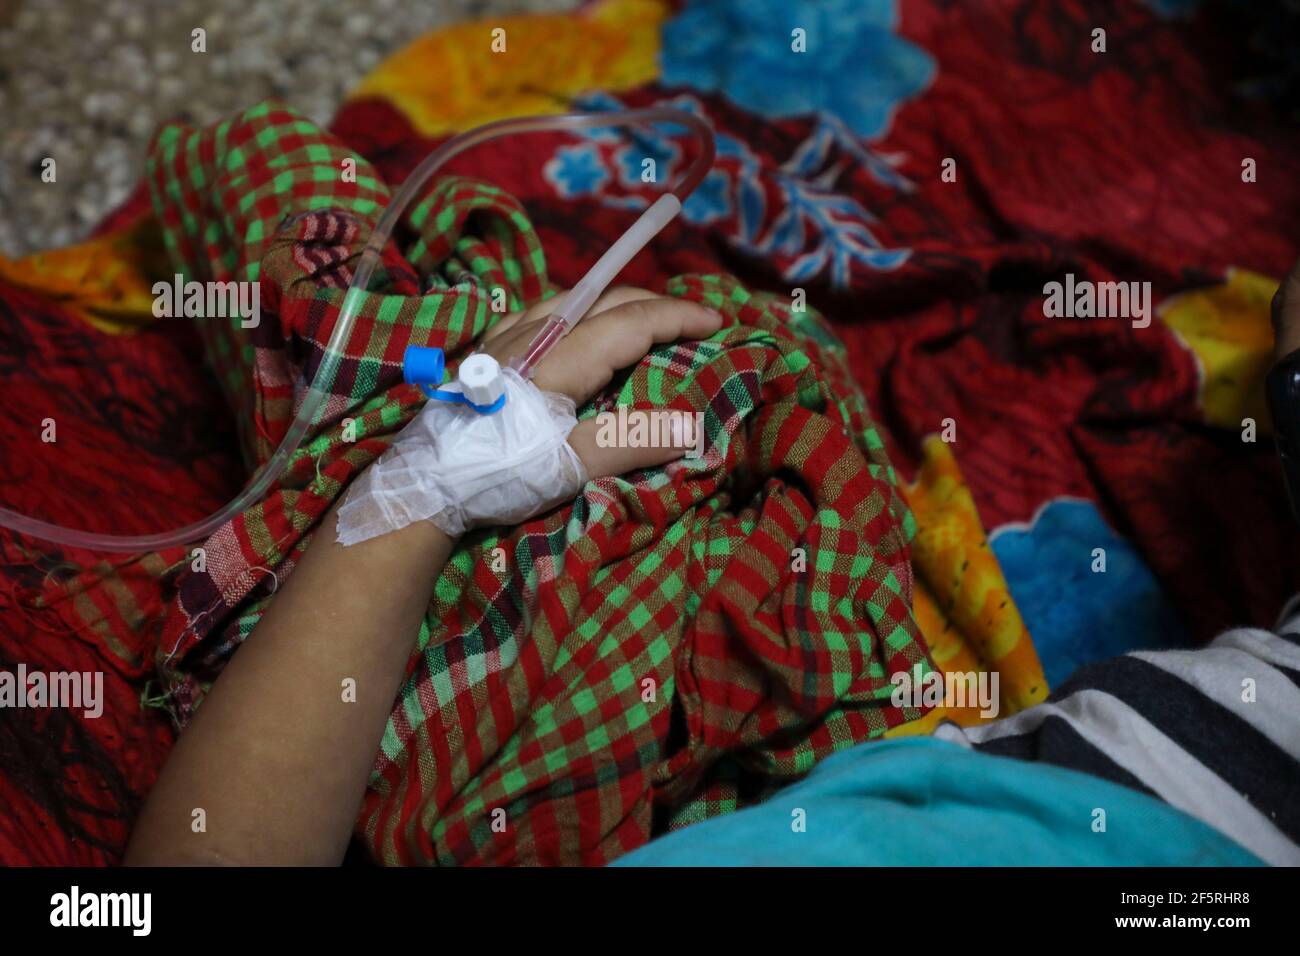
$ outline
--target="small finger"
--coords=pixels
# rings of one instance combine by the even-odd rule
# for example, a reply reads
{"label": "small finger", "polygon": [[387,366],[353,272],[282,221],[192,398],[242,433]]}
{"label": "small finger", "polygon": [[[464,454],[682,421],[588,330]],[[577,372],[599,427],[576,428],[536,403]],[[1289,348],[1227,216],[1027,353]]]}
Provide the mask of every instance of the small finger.
{"label": "small finger", "polygon": [[[568,346],[591,359],[563,383],[568,394],[585,399],[608,383],[614,371],[637,363],[654,345],[670,342],[680,338],[697,339],[711,335],[721,327],[723,320],[719,313],[700,304],[672,298],[627,301],[579,324],[568,335]],[[537,373],[538,386],[545,388],[550,371],[544,363]]]}
{"label": "small finger", "polygon": [[575,330],[584,329],[587,336],[633,337],[644,344],[642,355],[653,345],[671,341],[678,338],[700,338],[708,336],[720,328],[723,320],[721,314],[712,308],[684,299],[669,297],[632,298],[591,317],[596,321],[578,325]]}
{"label": "small finger", "polygon": [[[603,440],[601,423],[597,417],[580,422],[569,435],[568,442],[582,461],[590,478],[624,474],[637,469],[663,465],[683,457],[696,444],[689,428],[675,429],[668,441],[635,446],[616,440],[612,442]],[[639,414],[637,410],[628,414]]]}
{"label": "small finger", "polygon": [[[560,309],[571,290],[566,290],[546,300],[536,303],[524,310],[507,314],[495,323],[484,337],[484,342],[490,342],[519,325],[546,318]],[[661,298],[645,289],[629,286],[614,286],[601,295],[584,317],[589,318],[630,301]]]}
{"label": "small finger", "polygon": [[638,287],[620,285],[609,288],[600,296],[584,318],[583,322],[630,302],[660,299],[666,298]]}

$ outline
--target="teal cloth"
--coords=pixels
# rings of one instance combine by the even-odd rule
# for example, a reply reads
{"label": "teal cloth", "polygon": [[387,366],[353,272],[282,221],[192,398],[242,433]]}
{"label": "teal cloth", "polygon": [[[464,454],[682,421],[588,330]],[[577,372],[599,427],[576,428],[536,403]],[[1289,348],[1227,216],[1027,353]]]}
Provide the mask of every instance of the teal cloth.
{"label": "teal cloth", "polygon": [[[762,804],[671,833],[621,858],[614,866],[917,866],[942,865],[1206,866],[1261,865],[1256,857],[1207,825],[1144,793],[1072,770],[975,752],[942,740],[920,737],[863,744],[824,760],[806,778],[778,792]],[[1105,810],[1105,832],[1094,832],[1094,810]],[[806,832],[796,832],[797,810],[803,810]]]}

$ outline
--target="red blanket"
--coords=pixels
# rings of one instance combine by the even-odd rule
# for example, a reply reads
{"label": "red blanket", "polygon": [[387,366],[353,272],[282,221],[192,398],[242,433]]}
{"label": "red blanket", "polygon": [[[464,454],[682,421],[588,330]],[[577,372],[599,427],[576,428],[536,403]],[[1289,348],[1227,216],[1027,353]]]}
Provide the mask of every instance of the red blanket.
{"label": "red blanket", "polygon": [[[1097,640],[1150,620],[1199,640],[1232,623],[1267,623],[1297,581],[1300,563],[1258,397],[1260,296],[1242,293],[1233,268],[1278,278],[1291,265],[1300,225],[1300,140],[1277,104],[1240,81],[1260,79],[1246,20],[1221,3],[1172,19],[1173,3],[1004,0],[966,4],[918,0],[876,23],[867,2],[845,33],[896,54],[895,41],[923,52],[932,69],[914,73],[912,54],[855,61],[815,88],[849,92],[791,104],[781,98],[790,31],[776,32],[768,65],[742,17],[718,32],[744,56],[711,55],[715,77],[665,27],[662,82],[616,94],[627,106],[671,101],[704,111],[727,142],[678,243],[637,258],[622,281],[657,288],[669,274],[729,270],[751,287],[805,296],[837,325],[896,462],[911,475],[922,461],[922,438],[952,427],[954,454],[1043,656],[1083,620]],[[0,359],[8,427],[0,432],[0,482],[7,507],[96,531],[147,532],[201,518],[233,496],[244,472],[227,410],[201,364],[193,330],[165,322],[128,337],[91,330],[65,303],[25,290],[11,277],[0,281]],[[101,863],[115,860],[172,738],[160,712],[131,704],[151,694],[152,648],[163,600],[155,567],[119,568],[124,595],[92,589],[94,608],[41,608],[39,598],[50,583],[100,559],[0,533],[0,669],[104,670],[108,705],[98,721],[60,710],[0,709],[0,863]],[[571,285],[628,221],[628,197],[654,192],[623,171],[614,146],[597,138],[541,137],[468,157],[453,169],[495,182],[519,197],[538,226],[553,281]],[[433,145],[389,99],[365,98],[345,105],[332,128],[397,183]],[[1086,282],[1151,282],[1152,320],[1047,317],[1044,287],[1069,275]],[[110,651],[74,624],[92,614],[108,616],[129,642]],[[60,457],[32,454],[49,419],[56,425]],[[149,204],[140,193],[104,229],[137,222]],[[1096,546],[1110,553],[1109,578],[1089,571]],[[1243,441],[1242,418],[1259,417],[1259,441]],[[1074,524],[1053,519],[1077,503],[1087,514]],[[1105,52],[1094,52],[1096,28],[1105,28]]]}

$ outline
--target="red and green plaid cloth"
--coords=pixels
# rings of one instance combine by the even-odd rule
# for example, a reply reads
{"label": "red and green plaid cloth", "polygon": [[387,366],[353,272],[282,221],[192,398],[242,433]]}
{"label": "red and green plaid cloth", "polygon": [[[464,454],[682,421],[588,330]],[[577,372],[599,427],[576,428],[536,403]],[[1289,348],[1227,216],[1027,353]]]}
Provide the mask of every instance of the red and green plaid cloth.
{"label": "red and green plaid cloth", "polygon": [[[601,863],[663,831],[734,809],[807,772],[817,760],[917,715],[891,705],[889,675],[926,661],[912,614],[908,546],[915,527],[840,344],[820,317],[725,277],[692,275],[671,280],[666,292],[717,306],[729,321],[712,339],[657,348],[581,415],[619,404],[703,411],[709,452],[698,461],[590,482],[575,503],[516,528],[477,531],[464,537],[439,579],[378,753],[357,830],[385,863]],[[364,300],[321,421],[265,498],[205,542],[202,569],[182,550],[85,576],[71,590],[122,593],[118,571],[131,566],[136,590],[144,567],[171,601],[159,627],[150,628],[160,682],[148,700],[184,723],[224,664],[254,628],[327,510],[423,404],[417,389],[403,384],[399,362],[407,344],[438,346],[456,360],[492,322],[491,290],[503,287],[514,310],[551,293],[543,251],[519,203],[489,185],[458,178],[440,181],[403,221]],[[191,280],[261,280],[261,324],[246,331],[238,318],[202,320],[205,350],[235,411],[249,465],[265,461],[288,427],[305,381],[313,376],[351,280],[350,268],[390,194],[370,165],[290,109],[266,104],[210,129],[164,128],[151,148],[150,185],[173,264]],[[95,614],[93,628],[128,629],[131,616]],[[346,158],[356,160],[355,183],[341,176]]]}

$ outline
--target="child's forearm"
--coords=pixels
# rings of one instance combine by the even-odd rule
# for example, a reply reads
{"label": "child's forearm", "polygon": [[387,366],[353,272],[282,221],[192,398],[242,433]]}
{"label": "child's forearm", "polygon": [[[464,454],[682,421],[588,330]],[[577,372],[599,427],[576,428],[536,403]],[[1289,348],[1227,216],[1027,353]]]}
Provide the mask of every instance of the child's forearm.
{"label": "child's forearm", "polygon": [[[451,551],[453,541],[427,520],[345,547],[338,544],[337,504],[245,646],[233,657],[173,751],[139,819],[127,852],[127,863],[334,864],[343,858],[383,729],[438,576]],[[616,370],[637,363],[655,343],[711,336],[722,327],[721,314],[696,304],[622,288],[611,290],[537,368],[534,384],[581,404],[610,382]],[[661,465],[680,457],[690,444],[601,442],[598,421],[589,418],[573,427],[567,442],[591,479]],[[503,366],[524,353],[552,308],[545,303],[497,322],[483,347]]]}
{"label": "child's forearm", "polygon": [[230,662],[175,747],[137,823],[126,855],[127,864],[337,864],[344,856],[374,756],[436,580],[451,551],[453,541],[427,521],[345,548],[335,542],[337,504],[250,638]]}

